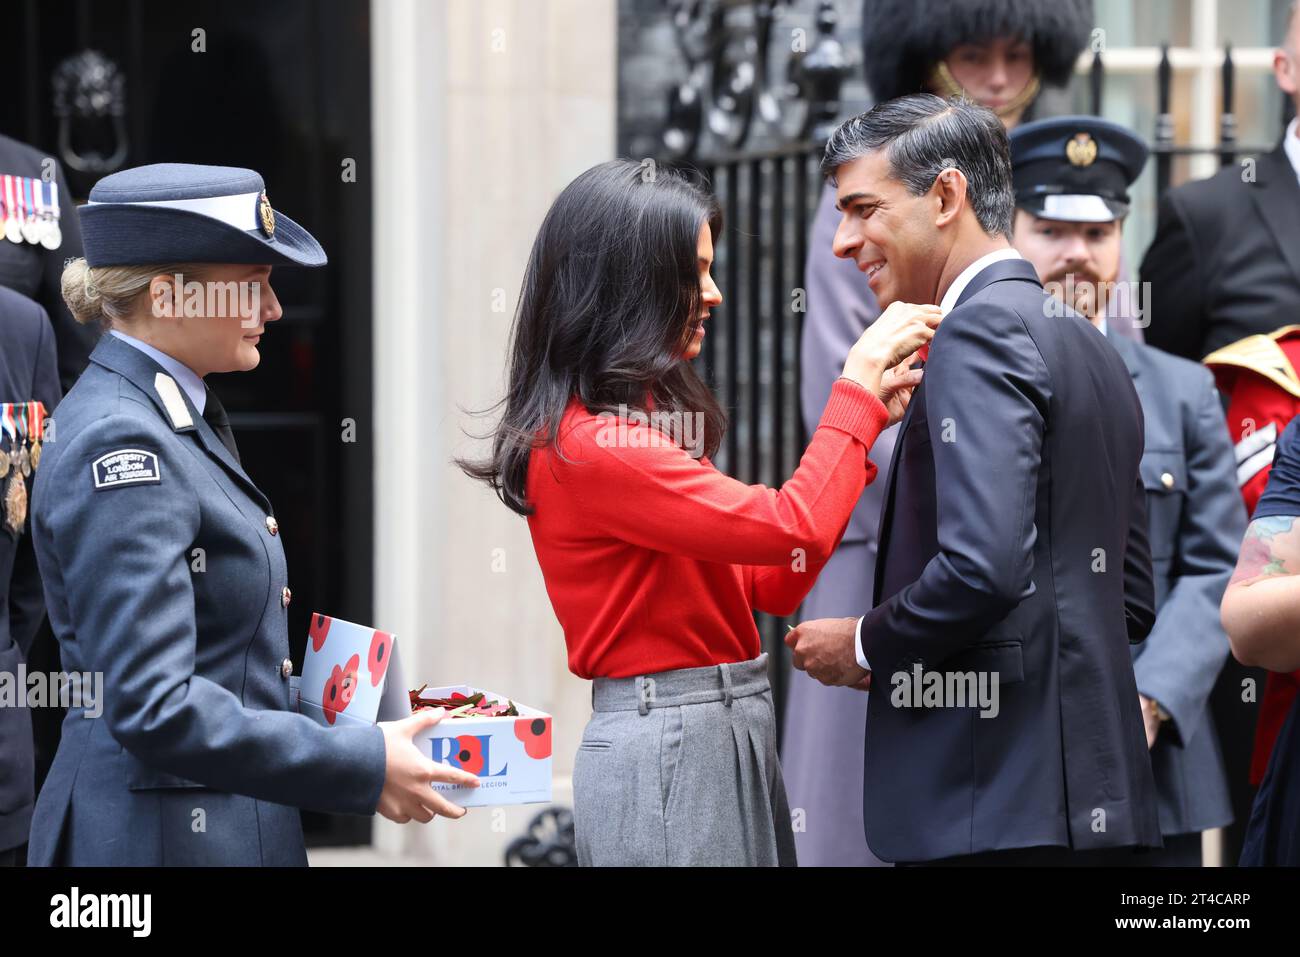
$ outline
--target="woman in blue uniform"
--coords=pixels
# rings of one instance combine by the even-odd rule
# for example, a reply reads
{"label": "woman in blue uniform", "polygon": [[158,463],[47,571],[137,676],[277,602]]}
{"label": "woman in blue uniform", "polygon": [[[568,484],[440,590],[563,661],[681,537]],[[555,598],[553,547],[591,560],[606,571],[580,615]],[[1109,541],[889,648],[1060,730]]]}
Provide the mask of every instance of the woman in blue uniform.
{"label": "woman in blue uniform", "polygon": [[34,489],[32,534],[65,671],[95,676],[68,710],[58,753],[36,804],[30,838],[29,863],[88,865],[289,865],[306,863],[298,809],[382,815],[400,822],[464,814],[430,787],[433,781],[476,783],[474,776],[424,758],[410,739],[441,716],[437,711],[371,727],[324,728],[296,712],[286,617],[292,593],[272,505],[243,470],[225,412],[202,378],[210,372],[249,371],[259,363],[258,341],[282,312],[267,279],[274,264],[322,266],[327,257],[311,234],[270,207],[260,175],[244,169],[167,164],[122,171],[98,182],[80,212],[86,258],[67,264],[62,292],[77,320],[106,326],[87,369],[61,403]]}

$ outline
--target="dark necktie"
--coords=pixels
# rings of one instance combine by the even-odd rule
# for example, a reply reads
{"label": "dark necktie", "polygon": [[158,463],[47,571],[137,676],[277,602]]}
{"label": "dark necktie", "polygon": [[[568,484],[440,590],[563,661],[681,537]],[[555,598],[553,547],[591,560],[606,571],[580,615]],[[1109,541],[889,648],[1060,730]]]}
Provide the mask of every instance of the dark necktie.
{"label": "dark necktie", "polygon": [[209,388],[206,393],[205,406],[202,416],[232,455],[236,462],[241,462],[226,410],[215,393]]}

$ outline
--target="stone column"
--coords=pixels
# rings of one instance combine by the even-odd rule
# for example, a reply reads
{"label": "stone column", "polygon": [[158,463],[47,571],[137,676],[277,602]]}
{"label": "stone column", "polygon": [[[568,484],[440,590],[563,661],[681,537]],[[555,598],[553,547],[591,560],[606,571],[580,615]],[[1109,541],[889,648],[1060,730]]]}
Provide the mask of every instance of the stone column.
{"label": "stone column", "polygon": [[[616,4],[607,0],[379,0],[372,3],[375,403],[375,626],[396,632],[411,683],[477,683],[554,714],[555,803],[571,805],[571,761],[590,707],[589,686],[568,673],[562,635],[547,598],[524,521],[452,465],[453,456],[482,454],[487,444],[466,436],[485,432],[493,417],[474,419],[465,410],[484,409],[503,395],[507,337],[531,241],[547,207],[561,188],[583,169],[614,156],[616,107]],[[375,843],[380,853],[436,864],[493,864],[541,805],[474,810],[463,821],[401,826],[376,818]]]}

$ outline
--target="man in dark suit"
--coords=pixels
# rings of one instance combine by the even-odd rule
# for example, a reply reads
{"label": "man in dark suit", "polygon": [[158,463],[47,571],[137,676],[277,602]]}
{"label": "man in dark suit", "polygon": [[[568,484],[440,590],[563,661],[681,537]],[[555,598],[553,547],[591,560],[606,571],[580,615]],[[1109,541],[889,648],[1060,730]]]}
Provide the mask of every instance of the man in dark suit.
{"label": "man in dark suit", "polygon": [[[1275,151],[1225,167],[1213,176],[1168,190],[1161,201],[1156,235],[1141,265],[1141,280],[1149,285],[1147,342],[1166,351],[1198,361],[1211,352],[1253,334],[1265,335],[1296,321],[1300,290],[1300,132],[1293,118]],[[1300,109],[1300,4],[1292,3],[1284,44],[1274,54],[1274,76],[1283,93]]]}
{"label": "man in dark suit", "polygon": [[1143,444],[1142,411],[1124,362],[1088,322],[1044,292],[1032,267],[1008,246],[1014,202],[1006,131],[992,112],[969,103],[922,95],[892,100],[842,125],[829,139],[823,162],[844,216],[834,242],[837,256],[855,259],[883,306],[896,300],[938,303],[946,312],[906,415],[885,490],[873,609],[863,618],[805,622],[788,635],[796,665],[828,685],[874,685],[868,701],[863,817],[868,845],[884,860],[912,863],[1093,863],[1122,849],[1161,846],[1155,794],[1129,649],[1152,628],[1154,595],[1139,463]]}
{"label": "man in dark suit", "polygon": [[1231,823],[1233,815],[1220,744],[1207,701],[1230,650],[1217,611],[1234,566],[1237,547],[1246,529],[1245,512],[1237,488],[1233,452],[1213,377],[1204,366],[1116,336],[1107,323],[1107,302],[1131,296],[1130,284],[1119,282],[1123,221],[1129,211],[1128,188],[1144,167],[1150,151],[1139,136],[1118,124],[1091,116],[1067,116],[1025,124],[1010,133],[1016,203],[1014,245],[1034,267],[1048,290],[1065,299],[1107,336],[1126,363],[1141,401],[1145,420],[1145,446],[1140,468],[1146,499],[1158,613],[1148,640],[1133,647],[1135,672],[1156,784],[1164,850],[1145,856],[1145,863],[1194,867],[1202,863],[1202,832]]}
{"label": "man in dark suit", "polygon": [[[26,706],[26,683],[18,683],[19,666],[25,662],[38,628],[45,618],[44,595],[31,540],[26,506],[31,488],[30,450],[25,476],[18,452],[31,446],[9,436],[7,428],[0,431],[0,559],[0,673],[20,699],[0,708],[0,864],[23,864],[34,799],[34,767],[31,711]],[[53,334],[44,310],[36,303],[0,285],[0,417],[14,423],[14,413],[40,401],[47,412],[52,412],[60,397]]]}
{"label": "man in dark suit", "polygon": [[[0,174],[20,178],[25,186],[24,195],[34,198],[22,202],[35,206],[33,188],[39,183],[45,184],[45,196],[50,197],[57,191],[57,206],[45,212],[45,219],[58,227],[47,231],[53,239],[46,243],[19,238],[17,242],[0,240],[0,286],[6,286],[36,301],[45,311],[53,328],[61,390],[67,392],[84,370],[98,335],[96,330],[76,323],[61,296],[61,277],[65,261],[82,256],[82,243],[73,198],[59,165],[53,157],[19,141],[0,135]],[[6,219],[12,217],[6,208]]]}
{"label": "man in dark suit", "polygon": [[[61,393],[69,390],[88,364],[90,353],[98,337],[98,330],[75,322],[61,295],[61,278],[65,261],[82,256],[82,241],[73,197],[60,165],[52,155],[0,134],[0,174],[7,178],[3,236],[0,240],[0,284],[36,301],[45,312],[52,330]],[[43,781],[58,745],[63,709],[50,706],[31,715],[35,741],[37,788]],[[61,667],[58,646],[48,625],[43,623],[30,645],[28,666],[42,673],[58,672]],[[24,232],[18,224],[25,219],[33,227]]]}

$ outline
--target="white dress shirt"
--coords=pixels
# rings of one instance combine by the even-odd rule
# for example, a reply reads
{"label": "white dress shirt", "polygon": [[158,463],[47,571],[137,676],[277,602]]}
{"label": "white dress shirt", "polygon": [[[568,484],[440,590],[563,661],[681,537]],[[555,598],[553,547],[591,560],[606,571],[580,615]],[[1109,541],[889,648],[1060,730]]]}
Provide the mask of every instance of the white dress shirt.
{"label": "white dress shirt", "polygon": [[1283,141],[1284,151],[1299,179],[1300,177],[1300,134],[1298,118],[1293,118],[1287,126]]}
{"label": "white dress shirt", "polygon": [[188,396],[201,417],[206,403],[207,388],[202,378],[182,362],[139,339],[113,329],[111,334],[152,358],[175,380]]}
{"label": "white dress shirt", "polygon": [[[974,261],[959,274],[941,298],[940,309],[944,315],[951,311],[970,282],[985,268],[999,261],[1024,258],[1014,249],[1009,247],[986,254]],[[857,662],[863,669],[870,671],[870,664],[864,653],[861,633],[863,618],[859,618],[855,631],[855,654]],[[877,553],[877,562],[884,556]],[[895,454],[899,453],[896,446]]]}

